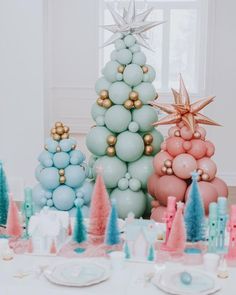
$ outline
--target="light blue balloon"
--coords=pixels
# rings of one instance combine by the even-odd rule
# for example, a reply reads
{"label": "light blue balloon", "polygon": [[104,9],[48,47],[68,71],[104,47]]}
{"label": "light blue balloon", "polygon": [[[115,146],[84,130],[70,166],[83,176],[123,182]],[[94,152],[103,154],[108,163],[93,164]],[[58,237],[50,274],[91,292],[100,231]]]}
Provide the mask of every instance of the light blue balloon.
{"label": "light blue balloon", "polygon": [[141,66],[145,65],[146,61],[146,57],[144,53],[140,51],[141,52],[137,52],[133,54],[133,56],[132,63],[136,64],[140,66]]}
{"label": "light blue balloon", "polygon": [[115,46],[116,50],[120,50],[126,48],[126,46],[123,40],[119,39],[115,41]]}
{"label": "light blue balloon", "polygon": [[129,94],[132,90],[126,83],[122,82],[116,82],[112,84],[109,89],[109,96],[113,103],[116,104],[122,104],[129,98]]}
{"label": "light blue balloon", "polygon": [[48,138],[47,140],[46,138],[45,145],[46,145],[49,152],[54,153],[55,153],[58,145],[58,142],[52,139],[53,138]]}
{"label": "light blue balloon", "polygon": [[89,159],[88,165],[90,166],[88,167],[93,167],[95,163],[98,158],[97,156],[93,155],[91,155]]}
{"label": "light blue balloon", "polygon": [[73,165],[78,165],[84,162],[85,160],[85,155],[79,150],[74,150],[70,152],[70,163]]}
{"label": "light blue balloon", "polygon": [[42,163],[45,159],[52,159],[53,158],[53,154],[45,150],[43,150],[38,157],[38,161]]}
{"label": "light blue balloon", "polygon": [[84,218],[88,218],[89,216],[90,211],[89,207],[85,206],[84,205],[81,209],[82,213]]}
{"label": "light blue balloon", "polygon": [[77,198],[76,200],[75,198],[74,205],[77,207],[82,207],[84,204],[84,200],[81,198]]}
{"label": "light blue balloon", "polygon": [[126,190],[129,186],[129,182],[127,178],[121,178],[118,183],[118,188],[121,190]]}
{"label": "light blue balloon", "polygon": [[118,181],[125,176],[126,171],[127,173],[127,168],[126,164],[116,157],[112,157],[104,156],[99,158],[98,158],[95,163],[93,169],[93,174],[96,178],[97,169],[98,167],[102,169],[104,181],[107,188],[113,188],[117,187]]}
{"label": "light blue balloon", "polygon": [[113,50],[110,55],[111,60],[115,61],[117,57],[117,51],[115,50]]}
{"label": "light blue balloon", "polygon": [[128,49],[130,49],[132,53],[139,52],[141,50],[139,45],[137,44],[135,44]]}
{"label": "light blue balloon", "polygon": [[117,70],[120,65],[118,62],[114,61],[109,61],[105,66],[103,73],[105,78],[110,82],[115,82],[116,80],[116,78]]}
{"label": "light blue balloon", "polygon": [[116,78],[116,80],[121,81],[123,80],[123,74],[119,73],[117,73]]}
{"label": "light blue balloon", "polygon": [[129,131],[125,131],[125,132],[120,133],[117,138],[117,142],[115,147],[117,156],[123,161],[128,162],[132,162],[140,158],[143,153],[144,149],[144,143],[142,137],[137,133],[133,133]]}
{"label": "light blue balloon", "polygon": [[52,198],[52,191],[46,191],[45,193],[45,197],[48,199]]}
{"label": "light blue balloon", "polygon": [[109,135],[113,135],[114,134],[105,127],[97,126],[95,127],[93,127],[87,135],[86,138],[86,145],[90,152],[98,156],[102,156],[106,154],[106,150],[108,146],[107,142],[107,138]]}
{"label": "light blue balloon", "polygon": [[90,203],[92,194],[94,186],[94,182],[92,181],[85,181],[81,187],[76,190],[77,193],[76,194],[78,197],[78,194],[82,195],[82,197],[84,200],[85,205],[91,204]]}
{"label": "light blue balloon", "polygon": [[42,201],[43,198],[45,198],[46,192],[44,188],[43,188],[41,184],[38,184],[33,188],[32,193],[32,198],[33,202],[37,209],[39,209],[43,206]]}
{"label": "light blue balloon", "polygon": [[139,126],[139,130],[142,132],[151,131],[153,128],[152,124],[158,121],[158,118],[157,113],[155,109],[148,105],[143,105],[142,108],[138,109],[134,109],[132,113],[132,117],[133,121],[137,122]]}
{"label": "light blue balloon", "polygon": [[129,110],[120,105],[115,105],[110,108],[107,111],[105,115],[105,123],[108,129],[109,129],[113,132],[119,133],[126,130],[131,120],[131,114]]}
{"label": "light blue balloon", "polygon": [[45,189],[48,190],[52,190],[56,188],[60,185],[59,180],[59,178],[58,169],[54,167],[49,167],[51,168],[46,168],[41,171],[39,179],[40,179],[40,182]]}
{"label": "light blue balloon", "polygon": [[70,157],[68,153],[63,152],[59,152],[55,154],[54,153],[53,162],[55,167],[59,169],[62,169],[68,166],[70,161]]}
{"label": "light blue balloon", "polygon": [[94,121],[95,121],[98,116],[104,116],[104,115],[106,111],[106,109],[100,106],[96,103],[95,102],[92,106],[91,110],[91,114]]}
{"label": "light blue balloon", "polygon": [[148,69],[149,82],[153,82],[155,80],[156,76],[156,72],[152,66],[150,65],[145,65],[149,68]]}
{"label": "light blue balloon", "polygon": [[46,205],[47,201],[47,200],[44,196],[41,200],[41,205],[44,206]]}
{"label": "light blue balloon", "polygon": [[125,65],[129,64],[132,60],[132,54],[130,50],[128,49],[122,49],[118,51],[117,54],[117,61],[121,64]]}
{"label": "light blue balloon", "polygon": [[139,66],[135,64],[131,64],[127,66],[126,66],[124,71],[123,74],[123,78],[126,83],[131,86],[135,86],[141,83],[143,78],[143,72],[140,66]]}
{"label": "light blue balloon", "polygon": [[105,77],[101,77],[96,81],[95,86],[95,90],[98,95],[99,95],[102,90],[108,90],[111,84]]}
{"label": "light blue balloon", "polygon": [[135,192],[140,190],[141,188],[141,182],[137,179],[133,178],[129,180],[129,188],[133,191]]}
{"label": "light blue balloon", "polygon": [[137,192],[135,192],[130,189],[129,189],[122,191],[118,188],[117,188],[112,191],[112,192],[110,196],[111,200],[115,200],[116,203],[116,207],[118,212],[119,218],[123,218],[123,219],[127,218],[128,214],[132,211],[135,216],[135,218],[141,218],[145,210],[146,204],[146,199],[145,195],[141,190]]}
{"label": "light blue balloon", "polygon": [[61,148],[61,149],[63,152],[67,152],[71,151],[72,147],[72,146],[74,143],[75,142],[70,139],[64,139],[60,141],[59,144]]}
{"label": "light blue balloon", "polygon": [[148,104],[148,102],[154,100],[156,97],[156,91],[154,87],[151,83],[147,82],[142,82],[142,83],[135,87],[134,88],[133,90],[138,92],[139,94],[139,98],[143,103],[144,104]]}
{"label": "light blue balloon", "polygon": [[[77,209],[78,208],[74,207],[68,211],[70,216],[71,217],[75,217],[77,212]],[[83,215],[83,217],[84,217],[84,216]]]}
{"label": "light blue balloon", "polygon": [[134,133],[138,131],[139,129],[139,124],[136,122],[133,121],[129,124],[128,128],[130,132],[134,132]]}
{"label": "light blue balloon", "polygon": [[53,205],[53,200],[52,199],[48,199],[46,203],[46,204],[48,207],[52,207]]}
{"label": "light blue balloon", "polygon": [[99,126],[104,126],[105,124],[105,120],[104,116],[98,116],[96,119],[96,125]]}
{"label": "light blue balloon", "polygon": [[44,168],[40,163],[36,168],[35,172],[35,176],[38,181],[39,181],[40,174],[41,172]]}
{"label": "light blue balloon", "polygon": [[143,78],[143,82],[151,82],[149,77],[149,73],[144,73]]}
{"label": "light blue balloon", "polygon": [[65,174],[66,180],[65,184],[71,187],[76,188],[80,186],[81,186],[84,181],[86,177],[84,168],[78,165],[69,165],[69,166],[65,168]]}
{"label": "light blue balloon", "polygon": [[131,180],[131,176],[129,172],[128,171],[125,175],[125,178],[129,180],[130,178]]}
{"label": "light blue balloon", "polygon": [[67,211],[71,209],[74,205],[75,196],[75,192],[72,188],[67,186],[68,185],[61,185],[56,189],[54,190],[53,195],[53,199],[54,205],[58,210],[62,210]]}
{"label": "light blue balloon", "polygon": [[124,42],[127,47],[130,47],[134,45],[136,40],[135,39],[133,35],[128,35],[124,38]]}
{"label": "light blue balloon", "polygon": [[41,161],[41,162],[44,167],[52,167],[53,166],[53,162],[52,159],[46,158]]}

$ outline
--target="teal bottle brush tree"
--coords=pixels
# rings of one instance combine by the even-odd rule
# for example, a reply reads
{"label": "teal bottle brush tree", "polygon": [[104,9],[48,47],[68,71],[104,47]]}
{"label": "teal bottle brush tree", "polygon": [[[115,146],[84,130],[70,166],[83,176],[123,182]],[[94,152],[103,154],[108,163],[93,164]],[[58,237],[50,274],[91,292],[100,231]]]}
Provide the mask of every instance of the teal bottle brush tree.
{"label": "teal bottle brush tree", "polygon": [[8,186],[5,171],[4,171],[2,162],[0,160],[0,226],[5,226],[7,222],[8,210],[9,205]]}
{"label": "teal bottle brush tree", "polygon": [[107,6],[115,22],[115,25],[104,25],[103,28],[113,33],[104,46],[114,44],[115,48],[111,54],[111,59],[102,70],[102,75],[96,83],[95,90],[99,97],[91,110],[92,117],[96,124],[87,135],[86,142],[88,149],[93,155],[90,162],[94,177],[96,177],[96,167],[102,167],[105,185],[109,192],[111,199],[115,200],[119,217],[126,218],[131,210],[137,218],[143,215],[147,206],[147,179],[153,172],[152,160],[155,154],[160,151],[160,146],[163,140],[162,135],[152,125],[157,119],[157,114],[148,103],[158,98],[153,83],[156,73],[152,66],[146,64],[146,56],[142,51],[141,47],[149,48],[145,33],[152,28],[162,23],[157,21],[145,21],[152,9],[149,9],[139,14],[135,8],[135,1],[130,1],[128,10],[122,15],[118,14],[112,6]]}

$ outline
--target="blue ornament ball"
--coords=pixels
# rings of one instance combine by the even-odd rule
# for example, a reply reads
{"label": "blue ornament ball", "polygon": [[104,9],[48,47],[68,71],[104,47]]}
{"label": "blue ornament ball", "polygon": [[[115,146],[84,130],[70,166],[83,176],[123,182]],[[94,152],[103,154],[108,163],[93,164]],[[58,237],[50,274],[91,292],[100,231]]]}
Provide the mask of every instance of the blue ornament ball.
{"label": "blue ornament ball", "polygon": [[185,285],[190,285],[192,282],[192,276],[189,272],[183,271],[185,272],[181,272],[180,275],[180,281]]}
{"label": "blue ornament ball", "polygon": [[117,54],[117,61],[121,64],[125,65],[129,64],[132,60],[132,54],[130,50],[128,49],[122,49],[118,51]]}
{"label": "blue ornament ball", "polygon": [[106,109],[100,106],[96,103],[95,102],[92,106],[91,110],[91,114],[94,121],[96,121],[97,117],[102,116],[104,116],[106,111]]}
{"label": "blue ornament ball", "polygon": [[135,87],[133,90],[139,93],[139,98],[143,103],[144,104],[148,104],[148,102],[154,100],[156,97],[156,91],[154,87],[151,83],[147,82],[142,82],[142,83]]}
{"label": "blue ornament ball", "polygon": [[59,178],[58,169],[54,167],[49,167],[51,168],[46,168],[41,171],[40,175],[39,180],[43,187],[47,190],[52,190],[56,188],[60,185],[59,180]]}
{"label": "blue ornament ball", "polygon": [[111,82],[109,82],[105,77],[101,77],[96,81],[95,86],[95,90],[98,95],[99,95],[102,90],[108,90],[111,84]]}
{"label": "blue ornament ball", "polygon": [[130,47],[134,45],[136,40],[135,41],[135,37],[132,35],[128,35],[124,38],[124,42],[127,47]]}
{"label": "blue ornament ball", "polygon": [[46,145],[49,152],[51,153],[55,153],[58,145],[58,142],[50,138],[48,138],[45,143],[45,145]]}
{"label": "blue ornament ball", "polygon": [[106,79],[110,82],[115,82],[116,80],[116,78],[117,70],[120,65],[118,62],[114,61],[109,61],[105,66],[103,73]]}
{"label": "blue ornament ball", "polygon": [[54,205],[58,210],[62,210],[67,211],[71,209],[74,205],[75,196],[75,192],[72,188],[67,186],[68,185],[61,185],[56,189],[54,190],[53,195],[53,199]]}
{"label": "blue ornament ball", "polygon": [[39,181],[41,171],[45,168],[40,164],[36,167],[35,174],[35,176],[38,181]]}
{"label": "blue ornament ball", "polygon": [[64,152],[57,152],[59,153],[55,153],[53,159],[54,166],[59,169],[62,169],[68,166],[70,161],[70,157],[68,153]]}
{"label": "blue ornament ball", "polygon": [[142,132],[151,131],[153,128],[152,124],[157,121],[158,121],[158,118],[157,113],[155,109],[148,105],[143,105],[142,108],[138,109],[134,109],[132,113],[133,121],[135,121],[139,126],[139,130]]}
{"label": "blue ornament ball", "polygon": [[77,194],[76,192],[77,197],[79,193],[81,194],[83,199],[84,199],[84,204],[86,205],[90,204],[92,194],[94,185],[95,184],[91,181],[85,181],[81,187],[76,190]]}
{"label": "blue ornament ball", "polygon": [[85,160],[85,155],[79,150],[74,150],[70,152],[70,163],[73,165],[78,165],[84,162]]}
{"label": "blue ornament ball", "polygon": [[82,166],[76,165],[69,165],[69,166],[65,168],[65,176],[66,180],[65,184],[71,187],[76,188],[80,186],[81,186],[84,181],[86,177],[84,168]]}
{"label": "blue ornament ball", "polygon": [[119,39],[115,41],[115,46],[116,50],[119,50],[127,48],[126,47],[125,42],[123,40]]}
{"label": "blue ornament ball", "polygon": [[130,49],[132,53],[139,52],[140,50],[140,46],[137,44],[135,44],[128,49]]}
{"label": "blue ornament ball", "polygon": [[129,180],[129,188],[133,191],[135,192],[140,190],[141,188],[141,182],[137,179],[133,178]]}
{"label": "blue ornament ball", "polygon": [[140,66],[135,64],[129,64],[131,65],[126,66],[124,71],[123,74],[123,78],[126,83],[131,86],[136,86],[142,82],[143,76],[143,72]]}
{"label": "blue ornament ball", "polygon": [[115,82],[114,84],[113,82],[109,89],[109,96],[113,103],[116,104],[122,104],[126,101],[129,96],[129,94],[132,90],[126,83],[122,82]]}
{"label": "blue ornament ball", "polygon": [[129,186],[129,182],[127,178],[121,178],[118,183],[118,188],[123,191],[124,190],[126,190]]}
{"label": "blue ornament ball", "polygon": [[36,207],[36,209],[40,209],[43,205],[42,203],[42,199],[47,198],[45,198],[46,192],[44,188],[43,188],[41,184],[38,184],[33,188],[32,193],[32,198],[33,202]]}
{"label": "blue ornament ball", "polygon": [[144,53],[140,51],[141,52],[137,52],[133,54],[133,56],[132,63],[136,64],[140,66],[141,66],[145,65],[146,61],[146,57]]}
{"label": "blue ornament ball", "polygon": [[131,120],[131,114],[129,110],[120,105],[115,105],[110,108],[107,111],[105,115],[105,123],[108,129],[109,129],[113,132],[119,133],[126,130]]}

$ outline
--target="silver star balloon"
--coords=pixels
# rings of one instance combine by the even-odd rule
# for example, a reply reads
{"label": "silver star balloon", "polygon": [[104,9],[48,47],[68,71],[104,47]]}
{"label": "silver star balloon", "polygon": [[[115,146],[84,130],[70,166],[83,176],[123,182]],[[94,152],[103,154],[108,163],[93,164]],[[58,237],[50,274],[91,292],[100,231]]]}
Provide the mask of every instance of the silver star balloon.
{"label": "silver star balloon", "polygon": [[164,23],[164,21],[145,21],[153,9],[152,7],[148,9],[139,14],[138,15],[135,6],[135,1],[131,0],[129,4],[128,10],[124,9],[123,11],[123,15],[121,15],[113,9],[113,7],[109,4],[106,5],[111,14],[115,22],[115,25],[103,25],[102,27],[107,30],[114,34],[104,43],[103,47],[107,46],[113,43],[118,39],[122,38],[123,34],[132,34],[135,38],[137,43],[142,46],[151,50],[152,50],[147,40],[146,32],[154,27]]}

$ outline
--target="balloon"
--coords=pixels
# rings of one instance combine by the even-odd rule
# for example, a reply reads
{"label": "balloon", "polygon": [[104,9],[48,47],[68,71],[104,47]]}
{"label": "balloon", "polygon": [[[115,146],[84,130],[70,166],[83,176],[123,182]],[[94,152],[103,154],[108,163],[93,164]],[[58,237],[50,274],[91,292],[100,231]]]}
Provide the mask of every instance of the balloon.
{"label": "balloon", "polygon": [[86,205],[90,204],[92,194],[94,185],[95,184],[91,181],[84,181],[83,185],[76,190],[76,196],[77,194],[77,197],[79,192],[82,196],[84,200],[84,204]]}
{"label": "balloon", "polygon": [[70,161],[70,157],[68,153],[63,152],[59,152],[55,154],[54,155],[53,160],[54,166],[58,168],[59,169],[60,169],[64,168],[68,166]]}
{"label": "balloon", "polygon": [[54,190],[53,195],[53,199],[54,205],[58,210],[62,210],[66,211],[71,209],[74,205],[75,195],[75,191],[71,188],[66,185],[61,185],[56,189]]}
{"label": "balloon", "polygon": [[113,50],[110,55],[111,60],[115,61],[117,57],[117,50]]}
{"label": "balloon", "polygon": [[115,41],[115,46],[116,50],[120,50],[126,48],[125,42],[123,40],[119,39]]}
{"label": "balloon", "polygon": [[152,155],[156,155],[160,150],[161,144],[162,143],[164,139],[163,136],[157,129],[153,128],[151,132],[147,132],[152,135],[153,139],[153,141],[151,145],[152,145],[153,149]]}
{"label": "balloon", "polygon": [[104,77],[110,82],[115,82],[116,80],[116,78],[117,70],[120,65],[118,62],[114,61],[109,61],[105,66],[105,68],[103,70]]}
{"label": "balloon", "polygon": [[58,142],[50,138],[48,138],[45,143],[45,144],[47,147],[48,152],[53,153],[55,153],[57,149],[58,145]]}
{"label": "balloon", "polygon": [[106,154],[106,150],[108,146],[107,142],[107,138],[109,135],[113,135],[114,134],[105,127],[97,126],[95,127],[93,127],[87,135],[86,138],[86,144],[90,152],[98,156],[101,156]]}
{"label": "balloon", "polygon": [[77,150],[74,150],[70,152],[70,163],[73,165],[78,165],[82,163],[83,163],[84,159],[85,161],[85,156],[81,151]]}
{"label": "balloon", "polygon": [[206,149],[206,145],[205,142],[200,139],[192,139],[191,142],[191,148],[188,150],[188,154],[192,155],[196,160],[200,159],[205,156],[207,148]]}
{"label": "balloon", "polygon": [[110,108],[107,111],[105,115],[105,123],[108,129],[109,129],[114,132],[119,133],[125,131],[128,127],[128,126],[131,121],[131,114],[129,110],[120,105],[115,105]]}
{"label": "balloon", "polygon": [[151,219],[159,223],[164,223],[164,219],[167,209],[168,208],[164,206],[160,206],[158,207],[153,209],[151,214],[150,219]]}
{"label": "balloon", "polygon": [[163,142],[162,142],[161,146],[161,150],[166,151],[167,150],[167,146],[165,141]]}
{"label": "balloon", "polygon": [[212,157],[214,155],[215,151],[215,147],[213,143],[209,141],[205,141],[206,149],[207,149],[206,154],[207,157]]}
{"label": "balloon", "polygon": [[46,168],[41,171],[39,179],[40,182],[44,188],[49,190],[57,188],[60,184],[59,182],[59,178],[58,169],[54,167],[49,167],[51,168]]}
{"label": "balloon", "polygon": [[183,179],[187,179],[191,177],[191,173],[197,169],[197,163],[193,156],[192,156],[188,154],[181,154],[177,156],[176,156],[173,161],[172,168],[175,175]]}
{"label": "balloon", "polygon": [[116,78],[118,81],[122,81],[123,79],[123,74],[119,73],[117,73]]}
{"label": "balloon", "polygon": [[135,86],[140,84],[142,82],[143,76],[143,72],[140,66],[139,66],[135,64],[130,64],[125,67],[125,69],[123,73],[123,78],[126,83],[131,86]]}
{"label": "balloon", "polygon": [[62,151],[67,152],[71,151],[73,145],[77,143],[76,142],[74,139],[68,138],[70,139],[65,139],[61,140],[59,144]]}
{"label": "balloon", "polygon": [[40,164],[36,167],[35,174],[35,176],[38,181],[39,181],[41,171],[45,168]]}
{"label": "balloon", "polygon": [[158,176],[159,174],[159,176],[163,175],[162,168],[164,166],[164,162],[167,160],[172,160],[173,158],[168,152],[162,151],[160,152],[154,157],[153,162],[154,169]]}
{"label": "balloon", "polygon": [[128,49],[122,49],[117,52],[116,57],[117,61],[121,64],[126,65],[130,63],[132,59],[132,54],[130,50]]}
{"label": "balloon", "polygon": [[167,149],[168,153],[174,157],[181,154],[185,153],[185,151],[183,147],[184,140],[180,137],[169,137],[171,138],[167,138],[166,143],[167,145]]}
{"label": "balloon", "polygon": [[96,160],[96,161],[93,168],[93,173],[95,177],[96,175],[96,170],[98,167],[102,169],[103,173],[103,177],[105,184],[107,188],[115,188],[117,185],[119,180],[124,177],[126,172],[127,172],[127,168],[126,164],[116,157],[112,157],[104,156]]}
{"label": "balloon", "polygon": [[208,174],[209,176],[209,180],[213,180],[216,174],[217,170],[217,169],[216,165],[213,160],[207,157],[205,157],[197,161],[197,167],[198,169],[202,169],[204,173]]}
{"label": "balloon", "polygon": [[205,140],[206,132],[206,131],[203,127],[199,126],[197,126],[196,128],[196,132],[197,130],[201,135],[201,139],[204,140]]}
{"label": "balloon", "polygon": [[38,184],[33,188],[32,193],[32,198],[33,202],[36,207],[36,209],[41,209],[39,208],[43,207],[42,200],[44,197],[46,200],[46,192],[44,188],[43,188],[41,184]]}
{"label": "balloon", "polygon": [[128,171],[132,177],[133,178],[137,179],[141,182],[142,188],[146,188],[148,179],[149,177],[153,172],[153,166],[152,161],[153,163],[153,157],[149,156],[142,156],[141,158],[134,162],[128,164]]}
{"label": "balloon", "polygon": [[45,197],[48,199],[52,198],[52,191],[46,191],[45,193]]}
{"label": "balloon", "polygon": [[177,201],[183,201],[186,189],[187,189],[187,185],[185,181],[173,175],[166,175],[159,178],[156,184],[155,191],[155,196],[158,201],[163,205],[167,206],[167,200],[168,196],[175,196]]}
{"label": "balloon", "polygon": [[189,151],[191,149],[192,145],[191,141],[186,141],[183,143],[183,147],[185,151]]}
{"label": "balloon", "polygon": [[157,174],[154,173],[148,178],[147,185],[148,192],[151,196],[155,196],[155,188],[157,183],[159,179],[159,175],[158,177]]}
{"label": "balloon", "polygon": [[133,178],[129,180],[129,188],[133,191],[139,191],[141,188],[141,182],[137,179]]}
{"label": "balloon", "polygon": [[128,35],[124,38],[124,42],[127,47],[130,47],[134,45],[136,40],[134,36],[132,35]]}
{"label": "balloon", "polygon": [[148,102],[154,100],[156,97],[156,92],[154,87],[151,83],[147,82],[142,82],[142,83],[135,87],[134,88],[133,90],[138,92],[139,94],[139,98],[144,104],[148,104]]}
{"label": "balloon", "polygon": [[91,110],[91,114],[94,121],[96,121],[97,117],[104,116],[106,112],[106,109],[100,106],[96,103],[95,102],[92,106]]}
{"label": "balloon", "polygon": [[158,120],[157,111],[156,113],[155,109],[147,105],[145,105],[141,107],[143,108],[133,110],[132,115],[133,121],[137,122],[138,123],[140,128],[138,129],[142,132],[151,131],[153,128],[152,124]]}
{"label": "balloon", "polygon": [[98,95],[99,95],[102,90],[108,90],[111,84],[105,77],[102,77],[98,79],[95,84],[95,90]]}
{"label": "balloon", "polygon": [[228,197],[228,188],[225,182],[221,179],[217,177],[215,177],[211,182],[211,183],[216,189],[218,194],[218,198],[219,196]]}
{"label": "balloon", "polygon": [[170,137],[176,136],[174,135],[175,133],[175,131],[180,131],[180,128],[177,126],[172,126],[170,129],[169,127],[168,134]]}
{"label": "balloon", "polygon": [[145,65],[146,61],[146,57],[144,53],[140,51],[141,52],[137,52],[133,54],[133,56],[132,63],[141,66]]}
{"label": "balloon", "polygon": [[191,129],[186,126],[183,126],[180,130],[181,137],[185,140],[189,140],[192,139],[193,135]]}
{"label": "balloon", "polygon": [[48,199],[46,203],[46,204],[48,207],[52,207],[54,204],[52,199]]}
{"label": "balloon", "polygon": [[115,147],[117,156],[122,160],[128,162],[132,162],[140,158],[143,153],[144,149],[144,143],[142,137],[137,133],[133,133],[129,131],[127,131],[120,133],[117,137],[117,142]]}
{"label": "balloon", "polygon": [[128,127],[128,128],[130,132],[134,132],[134,133],[138,131],[139,129],[139,124],[133,121],[132,122],[131,121]]}
{"label": "balloon", "polygon": [[122,82],[114,82],[116,83],[112,83],[109,89],[109,96],[113,103],[116,104],[122,104],[129,98],[129,94],[132,90],[126,83]]}
{"label": "balloon", "polygon": [[118,188],[121,190],[126,190],[129,186],[129,182],[127,178],[121,178],[118,183]]}
{"label": "balloon", "polygon": [[84,167],[77,165],[69,165],[69,166],[65,168],[65,174],[66,180],[65,184],[71,187],[76,188],[80,186],[81,186],[84,181],[86,177],[86,176],[85,172]]}
{"label": "balloon", "polygon": [[153,82],[154,81],[156,77],[156,73],[154,69],[151,65],[146,65],[148,68],[148,81],[146,82]]}
{"label": "balloon", "polygon": [[[207,215],[209,211],[209,204],[212,202],[216,202],[217,200],[218,194],[216,189],[213,184],[204,181],[200,181],[199,183],[198,181],[199,190],[204,204],[205,212]],[[190,189],[191,189],[191,185],[190,185],[187,190],[185,196],[185,202],[186,202],[189,195]]]}
{"label": "balloon", "polygon": [[137,44],[135,44],[128,49],[130,49],[132,53],[139,52],[141,50],[139,45]]}
{"label": "balloon", "polygon": [[53,158],[53,154],[45,150],[43,151],[42,151],[38,157],[38,160],[42,163],[44,159],[52,159]]}
{"label": "balloon", "polygon": [[138,218],[142,216],[145,210],[146,204],[146,199],[145,195],[142,191],[134,192],[133,191],[129,189],[122,191],[118,188],[117,188],[112,191],[112,192],[110,196],[111,200],[115,200],[116,204],[117,211],[118,211],[119,218],[126,218],[131,211],[135,216],[135,218]]}

